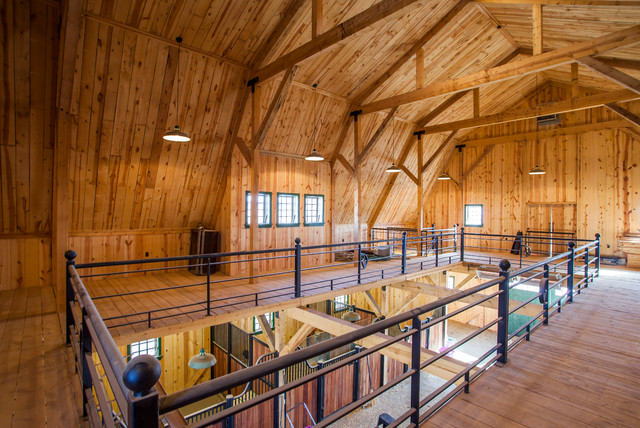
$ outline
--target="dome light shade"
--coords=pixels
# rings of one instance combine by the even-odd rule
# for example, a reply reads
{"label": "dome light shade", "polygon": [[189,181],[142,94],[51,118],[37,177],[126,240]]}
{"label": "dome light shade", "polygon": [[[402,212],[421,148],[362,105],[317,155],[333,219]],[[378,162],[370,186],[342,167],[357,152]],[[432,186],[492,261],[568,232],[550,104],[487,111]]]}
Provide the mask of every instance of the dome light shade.
{"label": "dome light shade", "polygon": [[201,348],[199,354],[192,356],[188,364],[189,367],[196,370],[209,368],[215,365],[217,361],[214,355],[205,352],[204,348]]}
{"label": "dome light shade", "polygon": [[386,172],[391,173],[396,173],[401,171],[401,169],[395,165],[394,161],[391,166],[386,169]]}
{"label": "dome light shade", "polygon": [[342,315],[342,319],[349,322],[355,322],[360,320],[361,318],[360,314],[356,313],[352,307],[350,310]]}
{"label": "dome light shade", "polygon": [[441,175],[436,179],[440,180],[450,180],[451,178],[447,173],[443,171]]}
{"label": "dome light shade", "polygon": [[314,148],[311,153],[306,156],[305,159],[305,160],[310,161],[320,161],[324,160],[324,157],[317,152],[315,148]]}
{"label": "dome light shade", "polygon": [[529,172],[529,175],[542,175],[546,174],[546,171],[538,167],[540,166],[536,165],[536,167]]}
{"label": "dome light shade", "polygon": [[189,136],[185,133],[181,131],[179,126],[175,124],[174,130],[166,132],[163,137],[164,140],[175,142],[187,142],[191,140]]}

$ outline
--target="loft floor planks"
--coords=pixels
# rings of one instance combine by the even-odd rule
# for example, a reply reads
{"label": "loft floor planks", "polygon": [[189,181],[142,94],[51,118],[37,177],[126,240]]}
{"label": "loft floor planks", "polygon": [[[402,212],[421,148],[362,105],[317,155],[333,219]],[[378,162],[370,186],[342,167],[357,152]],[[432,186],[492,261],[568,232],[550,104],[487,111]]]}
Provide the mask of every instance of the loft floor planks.
{"label": "loft floor planks", "polygon": [[[600,277],[560,313],[551,318],[550,325],[538,329],[531,337],[531,341],[522,343],[509,353],[509,362],[502,368],[494,367],[471,386],[470,394],[462,394],[454,399],[422,426],[444,426],[462,414],[492,426],[523,426],[532,427],[555,426],[601,426],[636,427],[640,425],[640,334],[631,328],[630,320],[640,317],[640,272],[604,268]],[[618,293],[624,294],[624,299],[619,298]],[[510,423],[497,422],[506,420]]]}

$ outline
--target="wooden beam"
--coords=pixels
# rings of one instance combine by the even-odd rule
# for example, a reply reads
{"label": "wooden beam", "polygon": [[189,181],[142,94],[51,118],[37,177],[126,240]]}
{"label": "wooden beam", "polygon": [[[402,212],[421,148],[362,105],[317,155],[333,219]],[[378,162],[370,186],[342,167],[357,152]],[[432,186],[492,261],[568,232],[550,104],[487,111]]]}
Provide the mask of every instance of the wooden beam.
{"label": "wooden beam", "polygon": [[382,0],[335,27],[331,28],[321,35],[277,59],[271,63],[257,71],[254,76],[259,82],[263,82],[281,72],[292,66],[314,57],[329,48],[336,46],[337,43],[382,20],[390,17],[410,6],[418,7],[421,4],[416,0]]}
{"label": "wooden beam", "polygon": [[296,332],[289,341],[286,345],[279,350],[279,355],[284,355],[292,352],[316,329],[312,326],[307,324],[303,324]]}
{"label": "wooden beam", "polygon": [[352,165],[348,162],[344,156],[340,154],[337,159],[352,176],[355,172],[355,170]]}
{"label": "wooden beam", "polygon": [[634,1],[594,0],[520,0],[475,0],[476,3],[485,3],[508,4],[517,4],[550,5],[575,6],[627,6],[636,7],[640,6],[640,2]]}
{"label": "wooden beam", "polygon": [[605,104],[605,107],[614,112],[634,125],[640,127],[640,117],[626,109],[616,104]]}
{"label": "wooden beam", "polygon": [[[259,230],[258,215],[260,164],[261,157],[257,142],[255,139],[260,133],[261,128],[266,130],[269,128],[257,127],[260,122],[261,92],[262,87],[255,85],[252,89],[252,113],[251,120],[253,139],[251,152],[252,162],[250,166],[250,187],[251,197],[250,204],[251,208],[250,217],[249,240],[249,250],[254,251],[258,249],[258,234]],[[249,263],[249,274],[250,278],[249,282],[253,284],[259,280],[255,277],[257,269],[258,262],[253,261]],[[253,254],[250,258],[254,258]],[[262,121],[263,125],[266,122]]]}
{"label": "wooden beam", "polygon": [[254,149],[259,149],[264,141],[269,130],[277,114],[285,99],[292,82],[298,70],[298,66],[292,66],[285,74],[263,119],[259,128],[254,135],[252,142]]}
{"label": "wooden beam", "polygon": [[415,55],[416,57],[416,89],[421,89],[424,85],[424,67],[425,69],[424,60],[424,50],[419,48]]}
{"label": "wooden beam", "polygon": [[375,91],[379,87],[393,75],[408,61],[448,24],[454,19],[467,4],[469,0],[463,0],[457,2],[442,19],[441,19],[432,27],[397,60],[387,69],[372,83],[365,88],[354,97],[354,103],[359,105],[366,101]]}
{"label": "wooden beam", "polygon": [[476,276],[476,274],[474,273],[470,273],[466,278],[455,285],[455,289],[462,290],[464,286],[474,279]]}
{"label": "wooden beam", "polygon": [[367,300],[374,312],[375,312],[376,316],[382,316],[382,310],[369,290],[365,290],[364,294]]}
{"label": "wooden beam", "polygon": [[397,106],[389,112],[372,137],[360,154],[356,162],[362,162],[366,155],[371,149],[380,139],[386,129],[393,119],[393,118],[397,111]]}
{"label": "wooden beam", "polygon": [[475,2],[477,7],[479,11],[489,19],[493,24],[503,35],[512,46],[516,49],[520,47],[518,43],[500,22],[481,4]]}
{"label": "wooden beam", "polygon": [[533,32],[532,36],[533,52],[534,55],[539,55],[544,52],[543,47],[543,17],[542,4],[532,4],[532,12]]}
{"label": "wooden beam", "polygon": [[66,261],[64,254],[68,249],[68,241],[70,225],[69,208],[70,204],[69,185],[69,160],[73,129],[73,123],[78,119],[71,116],[71,110],[76,62],[76,55],[82,32],[81,14],[82,10],[82,0],[70,0],[63,3],[58,59],[57,93],[56,100],[56,117],[54,157],[52,208],[52,242],[51,246],[52,264],[52,283],[56,298],[56,308],[58,313],[64,313],[66,309]]}
{"label": "wooden beam", "polygon": [[236,145],[244,158],[247,164],[247,165],[251,166],[252,164],[252,155],[251,151],[246,145],[243,139],[237,136],[234,140],[235,145]]}
{"label": "wooden beam", "polygon": [[451,141],[453,139],[457,132],[457,130],[452,131],[448,136],[441,144],[438,148],[432,155],[429,159],[422,167],[422,172],[424,173],[430,165],[440,154]]}
{"label": "wooden beam", "polygon": [[267,341],[267,343],[271,351],[273,352],[277,351],[275,335],[265,315],[261,313],[257,318],[263,332]]}
{"label": "wooden beam", "polygon": [[[423,169],[419,166],[423,164],[424,150],[424,144],[422,140],[422,135],[418,133],[417,140],[417,177],[416,181],[417,187],[416,210],[417,210],[416,217],[416,228],[419,235],[423,227],[423,223],[424,219],[423,204],[424,188]],[[422,255],[421,251],[418,255]],[[419,246],[422,248],[422,245]]]}
{"label": "wooden beam", "polygon": [[316,39],[319,35],[323,33],[323,7],[322,0],[312,0],[312,39]]}
{"label": "wooden beam", "polygon": [[476,118],[480,117],[480,88],[474,88],[473,91],[473,117]]}
{"label": "wooden beam", "polygon": [[426,115],[416,121],[420,127],[424,127],[430,122],[470,92],[471,91],[462,91],[454,94],[449,97]]}
{"label": "wooden beam", "polygon": [[571,63],[571,100],[576,99],[580,96],[579,75],[579,70],[578,63]]}
{"label": "wooden beam", "polygon": [[331,157],[332,167],[338,159],[338,155],[339,156],[345,141],[346,141],[349,129],[352,122],[351,116],[347,113],[343,122],[336,146]]}
{"label": "wooden beam", "polygon": [[544,131],[535,131],[520,133],[516,133],[493,137],[477,139],[472,138],[459,141],[460,144],[464,144],[468,147],[510,143],[518,143],[528,141],[537,138],[554,138],[562,136],[579,134],[587,132],[599,131],[605,129],[620,128],[628,126],[628,122],[624,120],[614,120],[612,121],[601,122],[565,127],[560,127]]}
{"label": "wooden beam", "polygon": [[361,176],[360,172],[361,164],[358,160],[360,157],[359,152],[360,148],[361,130],[360,120],[359,122],[357,114],[354,118],[354,144],[353,148],[354,170],[353,174],[354,190],[353,198],[354,234],[354,242],[360,241],[360,217],[361,195],[360,191],[361,183]]}
{"label": "wooden beam", "polygon": [[465,171],[462,177],[462,182],[464,182],[469,176],[482,162],[490,153],[493,149],[494,149],[495,145],[491,145],[486,147],[484,151],[474,162],[467,171]]}
{"label": "wooden beam", "polygon": [[397,304],[393,310],[389,311],[386,317],[389,318],[412,309],[415,307],[420,300],[421,294],[413,292],[409,290],[403,290],[409,293],[409,296],[402,301],[398,304]]}
{"label": "wooden beam", "polygon": [[418,185],[419,181],[417,177],[403,164],[399,165],[396,165],[417,185]]}
{"label": "wooden beam", "polygon": [[576,61],[582,65],[602,75],[612,81],[640,95],[640,80],[637,79],[610,66],[590,56],[586,56],[577,59]]}
{"label": "wooden beam", "polygon": [[424,88],[383,99],[364,105],[360,108],[364,114],[412,103],[442,95],[458,92],[526,75],[572,62],[576,58],[580,58],[639,42],[640,38],[640,24],[632,27],[603,36],[580,42],[552,51],[478,72],[459,78],[427,86]]}
{"label": "wooden beam", "polygon": [[640,60],[623,59],[608,57],[597,57],[597,59],[603,63],[608,65],[612,67],[628,69],[640,71]]}
{"label": "wooden beam", "polygon": [[302,9],[301,7],[305,4],[305,0],[290,0],[288,4],[271,34],[267,37],[256,51],[254,58],[250,62],[250,68],[253,70],[262,65],[261,64],[274,47],[286,30],[294,20],[296,16]]}
{"label": "wooden beam", "polygon": [[[383,207],[399,175],[394,173],[389,176],[372,211],[367,223],[370,228],[373,227],[378,218]],[[411,131],[404,145],[397,164],[403,165],[413,145],[415,137]]]}
{"label": "wooden beam", "polygon": [[[462,293],[462,291],[418,282],[410,281],[405,281],[407,282],[394,284],[393,287],[407,291],[411,291],[417,293],[421,293],[439,299]],[[519,314],[534,317],[541,311],[541,306],[527,305],[517,312]],[[498,302],[497,298],[494,298],[479,304],[479,306],[497,310],[498,306]],[[478,296],[468,296],[459,300],[460,302],[469,303],[473,303],[479,300]],[[510,308],[514,308],[523,302],[515,300],[510,300],[509,304]]]}
{"label": "wooden beam", "polygon": [[[314,310],[308,309],[295,308],[286,311],[288,316],[299,321],[312,325],[316,328],[326,332],[334,336],[338,336],[363,328],[357,325]],[[444,357],[426,368],[425,371],[448,380],[453,374],[458,372],[463,369],[463,364],[449,357]],[[384,355],[406,364],[410,364],[411,360],[411,344],[403,341],[399,341],[384,348],[379,352]],[[356,342],[358,345],[370,348],[392,339],[392,337],[381,333],[376,334],[366,337]],[[421,355],[420,360],[425,361],[437,353],[421,347]]]}
{"label": "wooden beam", "polygon": [[620,128],[618,129],[626,135],[638,142],[640,142],[640,132],[632,128]]}
{"label": "wooden beam", "polygon": [[455,130],[478,127],[535,118],[539,116],[554,114],[598,107],[610,103],[624,101],[628,101],[640,98],[639,94],[628,90],[619,90],[617,91],[607,92],[559,102],[530,109],[518,111],[509,110],[498,114],[484,116],[479,118],[467,119],[426,127],[423,130],[428,134],[444,132]]}

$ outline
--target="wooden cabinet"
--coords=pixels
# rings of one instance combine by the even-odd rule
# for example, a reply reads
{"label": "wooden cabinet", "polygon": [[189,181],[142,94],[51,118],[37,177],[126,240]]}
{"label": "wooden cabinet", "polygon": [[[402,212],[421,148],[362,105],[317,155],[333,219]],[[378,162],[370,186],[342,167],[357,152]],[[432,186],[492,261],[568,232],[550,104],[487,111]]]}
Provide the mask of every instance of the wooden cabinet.
{"label": "wooden cabinet", "polygon": [[[215,230],[210,230],[201,226],[192,230],[191,234],[190,255],[210,254],[219,252],[219,232]],[[188,269],[196,275],[207,275],[207,266],[201,264],[206,263],[207,259],[203,258],[201,259],[194,259],[189,262],[192,266]],[[220,270],[218,265],[212,265],[210,272],[213,273]],[[217,258],[210,261],[214,262],[218,261]]]}

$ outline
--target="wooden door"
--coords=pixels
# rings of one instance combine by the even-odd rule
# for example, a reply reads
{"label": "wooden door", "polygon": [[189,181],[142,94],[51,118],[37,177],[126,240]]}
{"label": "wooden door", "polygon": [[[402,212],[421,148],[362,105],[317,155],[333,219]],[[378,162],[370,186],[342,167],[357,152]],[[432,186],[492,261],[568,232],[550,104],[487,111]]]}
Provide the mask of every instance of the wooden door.
{"label": "wooden door", "polygon": [[537,203],[529,203],[527,207],[527,235],[534,238],[526,240],[533,253],[541,255],[548,255],[560,253],[567,251],[567,239],[575,238],[576,228],[576,204],[572,203],[551,203],[547,204]]}

